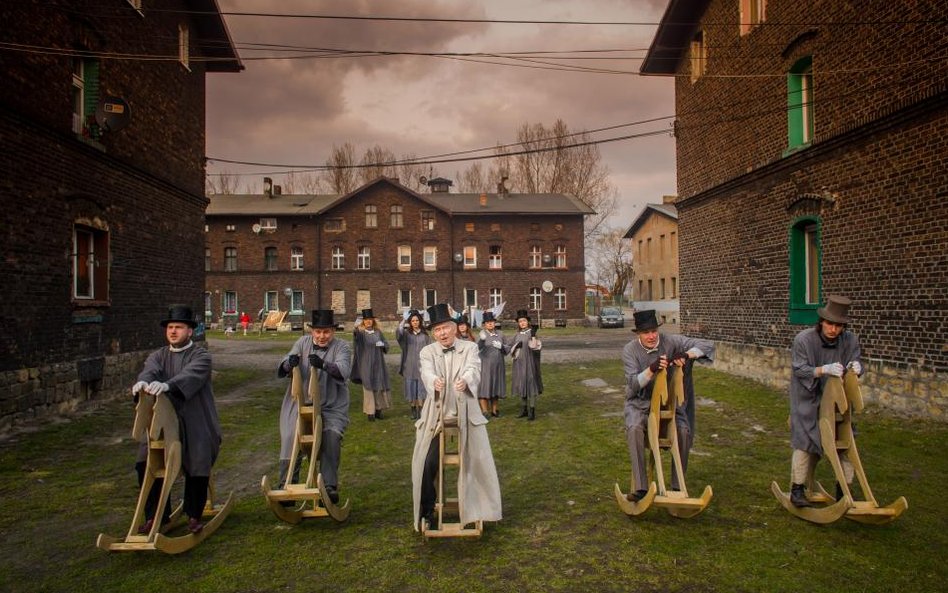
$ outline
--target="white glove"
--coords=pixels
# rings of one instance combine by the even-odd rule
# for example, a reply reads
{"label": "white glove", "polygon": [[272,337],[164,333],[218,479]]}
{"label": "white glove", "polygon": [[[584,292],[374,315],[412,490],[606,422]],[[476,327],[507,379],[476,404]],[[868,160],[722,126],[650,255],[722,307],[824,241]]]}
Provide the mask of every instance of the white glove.
{"label": "white glove", "polygon": [[494,348],[501,349],[502,347],[502,343],[498,340],[493,340],[492,339],[491,344]]}
{"label": "white glove", "polygon": [[859,361],[851,361],[847,366],[847,368],[851,369],[858,375],[862,375],[862,367]]}
{"label": "white glove", "polygon": [[385,345],[386,344],[382,341],[380,340],[375,343],[376,348],[377,347],[384,347]]}
{"label": "white glove", "polygon": [[148,383],[147,383],[143,381],[139,381],[133,385],[132,390],[133,395],[137,395],[141,390],[147,387]]}
{"label": "white glove", "polygon": [[827,364],[820,367],[823,375],[825,376],[828,375],[836,377],[841,377],[844,372],[844,368],[842,364],[837,362],[835,363]]}
{"label": "white glove", "polygon": [[488,336],[487,332],[485,330],[481,330],[479,334],[479,339],[482,340],[486,341],[486,340]]}
{"label": "white glove", "polygon": [[169,385],[166,383],[157,381],[153,381],[145,387],[146,393],[153,395],[157,395],[169,391]]}

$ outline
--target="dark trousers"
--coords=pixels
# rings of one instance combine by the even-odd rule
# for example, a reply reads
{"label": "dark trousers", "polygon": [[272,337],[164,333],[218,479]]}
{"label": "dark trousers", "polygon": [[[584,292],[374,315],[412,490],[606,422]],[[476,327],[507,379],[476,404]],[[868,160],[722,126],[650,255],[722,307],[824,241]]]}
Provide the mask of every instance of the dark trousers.
{"label": "dark trousers", "polygon": [[[163,484],[163,479],[159,478],[154,481],[146,499],[145,508],[145,520],[152,519],[156,513]],[[140,489],[144,481],[146,466],[146,462],[136,462],[135,467],[138,478],[138,484]],[[166,502],[162,518],[162,524],[170,521],[171,507],[170,495]]]}
{"label": "dark trousers", "polygon": [[[185,474],[185,484],[183,502],[183,510],[188,517],[200,519],[207,501],[209,481],[209,477],[203,476],[193,477]],[[145,520],[153,518],[157,509],[164,479],[159,478],[154,481],[146,499],[145,510]],[[138,477],[139,488],[143,485],[146,467],[146,462],[137,462],[135,466]],[[162,518],[162,524],[170,520],[171,508],[170,495],[166,502]]]}
{"label": "dark trousers", "polygon": [[420,513],[422,517],[428,516],[434,509],[437,498],[437,484],[438,474],[440,467],[440,440],[437,435],[431,443],[425,459],[421,484],[420,499]]}
{"label": "dark trousers", "polygon": [[[337,432],[329,430],[323,430],[321,438],[320,455],[320,462],[319,469],[326,487],[338,488],[338,472],[341,456],[342,435]],[[285,488],[289,471],[289,458],[280,462],[280,484]],[[291,483],[298,483],[302,457],[298,457],[296,465],[292,470],[292,476]]]}

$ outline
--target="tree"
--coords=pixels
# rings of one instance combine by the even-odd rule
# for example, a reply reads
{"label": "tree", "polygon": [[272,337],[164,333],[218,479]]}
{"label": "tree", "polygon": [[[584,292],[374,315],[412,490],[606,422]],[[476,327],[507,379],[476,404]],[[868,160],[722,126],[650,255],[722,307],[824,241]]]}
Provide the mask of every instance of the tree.
{"label": "tree", "polygon": [[340,146],[333,145],[330,157],[326,161],[326,170],[324,174],[324,182],[331,192],[338,194],[347,194],[356,188],[355,150],[352,144],[347,142]]}
{"label": "tree", "polygon": [[588,278],[602,285],[610,291],[612,295],[624,295],[629,287],[633,277],[632,251],[630,241],[625,238],[623,229],[605,229],[594,239],[591,256],[592,267],[588,269]]}
{"label": "tree", "polygon": [[282,185],[282,192],[288,194],[304,194],[315,195],[321,193],[323,184],[322,180],[315,173],[309,172],[291,172],[285,174]]}
{"label": "tree", "polygon": [[226,170],[217,174],[206,174],[206,192],[209,194],[237,194],[240,184],[240,180],[238,175]]}
{"label": "tree", "polygon": [[367,183],[381,176],[393,177],[397,177],[397,169],[394,164],[396,160],[395,155],[391,150],[376,145],[371,148],[367,149],[362,158],[361,162],[360,177],[362,183]]}

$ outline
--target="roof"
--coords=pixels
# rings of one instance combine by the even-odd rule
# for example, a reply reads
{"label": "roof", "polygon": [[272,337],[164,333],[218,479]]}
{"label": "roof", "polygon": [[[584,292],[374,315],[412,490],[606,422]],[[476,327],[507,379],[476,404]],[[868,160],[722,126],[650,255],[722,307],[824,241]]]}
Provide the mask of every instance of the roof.
{"label": "roof", "polygon": [[205,64],[205,71],[210,72],[240,72],[244,67],[238,55],[216,0],[191,0],[193,11],[192,17],[197,28],[197,34],[203,42],[200,44],[202,56],[210,59]]}
{"label": "roof", "polygon": [[700,19],[711,0],[670,0],[666,10],[660,22],[654,38],[639,71],[644,75],[672,75],[676,73],[681,59],[688,54],[691,39],[699,24]]}
{"label": "roof", "polygon": [[661,203],[663,204],[651,203],[646,205],[623,236],[623,238],[630,239],[648,219],[651,215],[656,213],[677,221],[678,217],[677,209],[673,204]]}
{"label": "roof", "polygon": [[[259,216],[316,215],[321,214],[379,183],[388,183],[429,205],[450,215],[518,215],[545,214],[586,215],[595,213],[589,206],[576,198],[563,194],[546,193],[542,194],[492,194],[418,193],[402,185],[394,178],[380,177],[346,194],[315,195],[291,194],[212,194],[208,195],[209,204],[206,210],[206,215],[250,215]],[[481,206],[481,195],[486,196],[485,205]]]}

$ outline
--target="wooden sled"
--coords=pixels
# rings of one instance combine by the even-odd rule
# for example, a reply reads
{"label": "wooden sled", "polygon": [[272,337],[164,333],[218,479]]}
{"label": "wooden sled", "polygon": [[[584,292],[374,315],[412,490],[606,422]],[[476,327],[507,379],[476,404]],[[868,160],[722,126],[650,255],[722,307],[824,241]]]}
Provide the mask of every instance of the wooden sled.
{"label": "wooden sled", "polygon": [[[278,518],[290,524],[298,524],[303,518],[324,517],[328,516],[339,522],[347,520],[350,512],[350,504],[348,498],[343,505],[334,504],[326,493],[326,489],[321,474],[317,472],[323,423],[321,415],[321,397],[319,383],[319,370],[312,367],[307,392],[310,403],[304,402],[302,373],[298,366],[292,369],[291,393],[297,404],[298,412],[294,443],[287,472],[286,482],[281,489],[272,489],[267,476],[262,477],[261,488],[269,507]],[[294,470],[304,455],[308,456],[308,466],[304,482],[292,482]]]}
{"label": "wooden sled", "polygon": [[163,516],[171,490],[181,470],[182,456],[178,419],[172,404],[163,393],[155,397],[143,392],[139,395],[132,437],[139,441],[147,439],[148,449],[145,473],[136,508],[127,534],[122,538],[99,534],[96,544],[99,548],[108,551],[128,551],[159,550],[169,554],[178,554],[193,548],[216,531],[233,507],[233,495],[229,495],[223,505],[214,506],[213,479],[209,484],[209,496],[201,518],[205,520],[203,529],[197,534],[188,533],[180,536],[167,536],[184,523],[181,503],[172,513],[168,523],[162,525],[160,520],[154,521],[151,530],[146,534],[139,534],[138,529],[145,521],[145,507],[147,498],[156,479],[164,479],[155,515],[156,519]]}
{"label": "wooden sled", "polygon": [[[814,470],[812,466],[806,483],[808,500],[816,504],[826,504],[822,507],[798,508],[790,503],[789,495],[782,492],[776,482],[772,483],[771,489],[779,501],[791,514],[812,522],[824,524],[833,522],[844,516],[858,522],[870,524],[883,524],[895,520],[907,509],[908,503],[903,495],[888,506],[880,506],[873,496],[858,453],[852,427],[852,413],[863,410],[863,401],[857,375],[853,370],[847,370],[842,378],[829,377],[825,385],[820,407],[819,422],[823,452],[830,464],[844,496],[837,502],[813,476]],[[839,454],[840,450],[846,452],[865,498],[860,500],[855,499],[847,483]]]}
{"label": "wooden sled", "polygon": [[[668,369],[662,369],[655,375],[647,426],[647,435],[651,454],[648,474],[651,479],[646,495],[638,502],[629,501],[616,482],[614,489],[616,500],[621,510],[629,516],[641,515],[652,506],[664,508],[673,516],[680,518],[691,518],[705,509],[714,495],[710,485],[705,487],[700,497],[689,497],[678,443],[675,416],[677,407],[684,404],[683,374],[680,370],[672,376],[672,389],[669,393],[667,377]],[[666,487],[661,454],[662,449],[670,449],[672,466],[678,478],[679,491]],[[634,476],[629,491],[635,491]]]}
{"label": "wooden sled", "polygon": [[[455,418],[453,422],[446,422],[443,415],[445,406],[442,405],[439,418],[439,461],[437,495],[435,506],[438,522],[437,530],[429,525],[426,519],[422,518],[420,531],[425,538],[444,538],[459,537],[476,538],[481,536],[483,532],[483,520],[465,524],[460,523],[460,511],[459,500],[458,496],[450,497],[445,493],[445,474],[448,468],[455,469],[459,477],[463,471],[463,459],[460,449],[460,431]],[[458,519],[452,522],[445,521],[449,517]]]}

